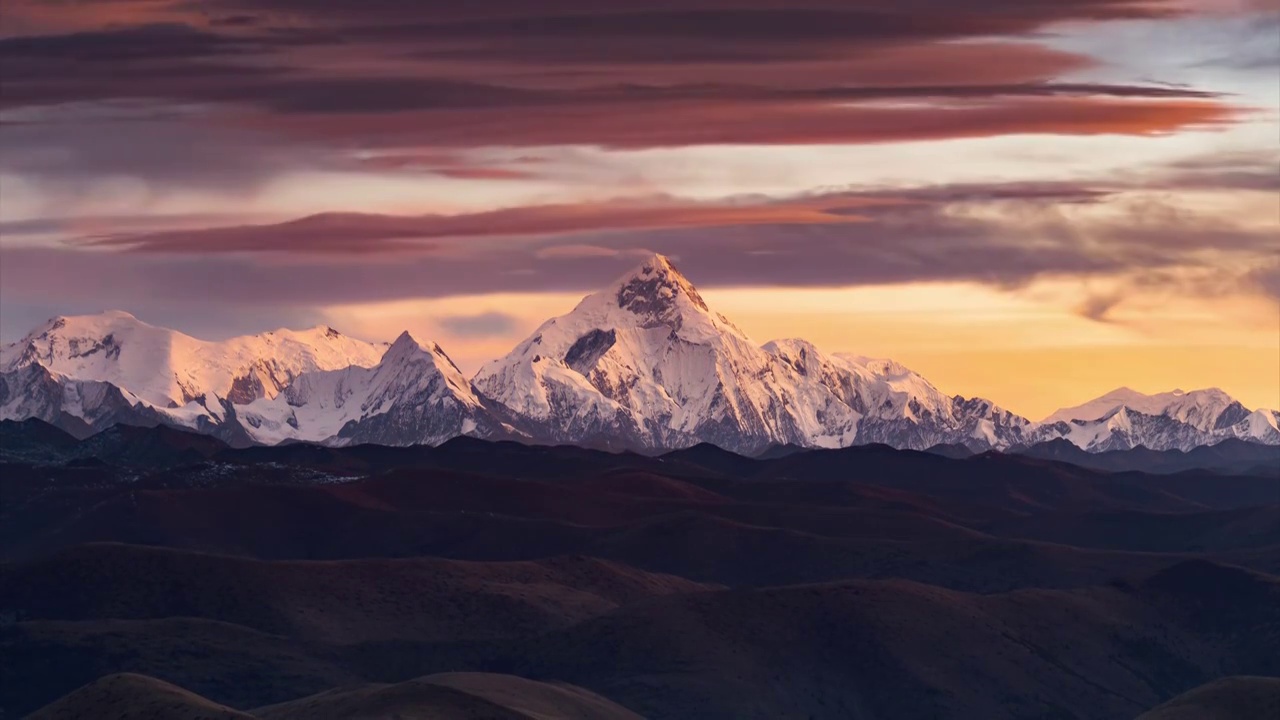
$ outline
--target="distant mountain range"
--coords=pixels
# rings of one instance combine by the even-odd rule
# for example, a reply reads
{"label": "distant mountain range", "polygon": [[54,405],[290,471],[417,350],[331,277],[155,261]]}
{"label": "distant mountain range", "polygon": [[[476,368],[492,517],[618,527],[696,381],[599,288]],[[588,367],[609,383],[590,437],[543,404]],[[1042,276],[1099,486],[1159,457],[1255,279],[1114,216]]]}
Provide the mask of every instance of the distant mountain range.
{"label": "distant mountain range", "polygon": [[[37,418],[20,421],[0,420],[0,462],[47,469],[62,468],[113,467],[127,471],[160,470],[189,471],[193,477],[229,466],[241,468],[264,465],[271,467],[300,466],[335,477],[399,467],[438,467],[475,471],[487,468],[501,453],[527,451],[534,457],[545,448],[529,447],[518,443],[486,441],[460,436],[439,445],[390,446],[363,444],[332,446],[293,442],[279,445],[235,448],[212,436],[162,425],[151,427],[117,425],[81,440]],[[658,473],[677,466],[713,467],[726,473],[748,477],[773,462],[795,463],[814,462],[801,456],[835,457],[835,453],[864,452],[863,460],[884,454],[902,456],[898,462],[926,461],[932,456],[975,468],[994,460],[1043,469],[1048,462],[1108,473],[1139,472],[1155,476],[1206,470],[1218,476],[1244,476],[1280,479],[1280,447],[1232,439],[1186,451],[1139,448],[1090,453],[1062,439],[1004,451],[974,452],[962,446],[940,445],[924,451],[896,450],[879,443],[839,449],[811,449],[777,445],[754,457],[746,457],[706,443],[658,454],[612,453],[569,446],[556,448],[607,466],[641,467]],[[282,479],[272,472],[273,481],[304,482],[311,474]],[[528,457],[511,467],[499,463],[496,469],[505,473],[530,461]]]}
{"label": "distant mountain range", "polygon": [[438,344],[421,342],[404,333],[391,345],[362,342],[325,326],[303,331],[284,330],[208,343],[173,330],[151,326],[123,312],[53,319],[0,351],[0,420],[40,419],[81,438],[116,425],[169,426],[211,435],[237,447],[302,442],[325,444],[435,445],[458,436],[656,453],[706,443],[751,456],[781,446],[828,448],[877,443],[904,449],[1018,450],[1060,439],[1091,453],[1137,448],[1187,451],[1231,439],[1280,446],[1280,412],[1248,408],[1218,389],[1145,395],[1123,388],[1035,423],[982,399],[946,395],[920,375],[893,361],[824,353],[805,340],[789,339],[759,345],[705,302],[693,285],[662,256],[656,254],[563,316],[547,321],[508,355],[490,362],[468,380]]}

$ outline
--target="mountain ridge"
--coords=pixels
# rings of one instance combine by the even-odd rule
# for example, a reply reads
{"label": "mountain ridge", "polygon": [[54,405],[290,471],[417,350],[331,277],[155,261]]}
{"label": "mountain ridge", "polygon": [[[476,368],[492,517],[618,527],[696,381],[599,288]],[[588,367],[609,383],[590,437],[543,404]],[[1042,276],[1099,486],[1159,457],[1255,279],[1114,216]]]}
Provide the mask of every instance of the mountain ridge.
{"label": "mountain ridge", "polygon": [[547,321],[507,355],[488,362],[468,379],[437,343],[421,343],[405,332],[392,344],[366,343],[323,325],[303,331],[279,330],[212,343],[148,324],[123,311],[53,319],[0,350],[0,419],[40,418],[82,438],[117,424],[166,425],[211,435],[236,446],[305,442],[338,445],[367,442],[389,445],[437,444],[458,436],[659,452],[708,443],[748,456],[783,446],[826,448],[875,443],[922,451],[937,446],[965,447],[974,452],[1031,447],[1060,438],[1093,453],[1140,448],[1187,451],[1232,438],[1280,446],[1280,412],[1247,408],[1217,388],[1146,395],[1123,387],[1081,405],[1058,410],[1037,423],[986,400],[949,395],[898,362],[843,353],[827,354],[802,338],[757,343],[709,305],[667,257],[655,254],[563,315]]}

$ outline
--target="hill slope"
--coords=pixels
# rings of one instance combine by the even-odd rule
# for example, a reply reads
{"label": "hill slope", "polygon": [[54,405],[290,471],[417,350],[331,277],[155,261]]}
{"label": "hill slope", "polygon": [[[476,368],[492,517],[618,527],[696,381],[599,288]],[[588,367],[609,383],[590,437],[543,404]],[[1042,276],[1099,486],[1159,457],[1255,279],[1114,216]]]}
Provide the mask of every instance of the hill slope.
{"label": "hill slope", "polygon": [[1280,713],[1280,677],[1245,677],[1223,678],[1188,691],[1140,716],[1137,720],[1247,720],[1279,717]]}
{"label": "hill slope", "polygon": [[123,673],[103,677],[77,690],[30,715],[28,720],[77,720],[94,717],[118,720],[252,720],[253,716],[213,702],[169,683],[147,676],[129,673]]}
{"label": "hill slope", "polygon": [[640,716],[598,695],[571,685],[538,682],[514,676],[488,673],[445,673],[391,685],[372,685],[346,688],[255,710],[254,715],[265,720],[343,720],[354,717],[421,717],[436,720],[542,720],[549,717],[558,720],[640,720]]}

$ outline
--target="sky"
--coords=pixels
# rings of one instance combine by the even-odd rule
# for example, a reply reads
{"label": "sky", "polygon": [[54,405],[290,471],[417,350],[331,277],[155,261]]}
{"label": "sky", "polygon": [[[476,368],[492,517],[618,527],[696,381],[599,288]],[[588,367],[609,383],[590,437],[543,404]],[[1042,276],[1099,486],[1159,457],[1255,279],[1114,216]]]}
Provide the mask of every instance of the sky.
{"label": "sky", "polygon": [[1280,0],[486,0],[6,0],[0,11],[0,341],[14,341],[50,316],[117,309],[207,339],[322,323],[370,340],[391,340],[403,330],[438,343],[469,373],[653,252],[669,255],[712,305],[758,341],[803,336],[828,351],[895,358],[950,393],[985,397],[1035,419],[1124,385],[1145,392],[1219,386],[1250,407],[1280,407]]}

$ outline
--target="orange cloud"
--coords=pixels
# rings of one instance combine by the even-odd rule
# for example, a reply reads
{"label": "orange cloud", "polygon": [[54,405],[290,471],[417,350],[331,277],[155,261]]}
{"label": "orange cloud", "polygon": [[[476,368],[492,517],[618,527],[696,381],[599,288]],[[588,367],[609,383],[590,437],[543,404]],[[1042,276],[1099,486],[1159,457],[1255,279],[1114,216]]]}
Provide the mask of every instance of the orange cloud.
{"label": "orange cloud", "polygon": [[353,213],[326,213],[283,223],[117,235],[89,240],[88,245],[123,247],[136,251],[195,253],[253,252],[355,253],[431,249],[428,241],[452,238],[561,235],[581,232],[725,226],[859,223],[863,219],[849,211],[854,206],[894,202],[882,199],[846,199],[833,209],[831,200],[816,198],[789,202],[738,205],[660,200],[530,206],[459,215],[430,215],[407,217]]}
{"label": "orange cloud", "polygon": [[1157,135],[1186,130],[1218,129],[1239,121],[1251,111],[1214,99],[1100,97],[1092,96],[1006,97],[965,101],[938,99],[922,92],[916,102],[906,93],[900,101],[842,102],[837,99],[801,99],[766,102],[741,102],[707,99],[627,104],[592,104],[523,108],[518,112],[483,109],[463,109],[385,114],[305,114],[285,116],[246,115],[238,121],[250,127],[302,134],[319,140],[359,137],[392,145],[499,146],[597,145],[613,148],[642,148],[721,144],[846,144],[989,137],[1013,134],[1100,135]]}

